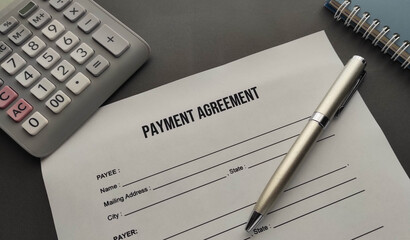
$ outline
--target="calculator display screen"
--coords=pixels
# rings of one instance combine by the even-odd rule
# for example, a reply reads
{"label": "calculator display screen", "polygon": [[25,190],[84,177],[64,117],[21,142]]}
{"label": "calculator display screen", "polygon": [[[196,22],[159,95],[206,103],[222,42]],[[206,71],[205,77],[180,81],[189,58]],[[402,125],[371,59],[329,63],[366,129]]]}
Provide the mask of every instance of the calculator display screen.
{"label": "calculator display screen", "polygon": [[15,0],[0,0],[0,11],[3,9],[9,4]]}

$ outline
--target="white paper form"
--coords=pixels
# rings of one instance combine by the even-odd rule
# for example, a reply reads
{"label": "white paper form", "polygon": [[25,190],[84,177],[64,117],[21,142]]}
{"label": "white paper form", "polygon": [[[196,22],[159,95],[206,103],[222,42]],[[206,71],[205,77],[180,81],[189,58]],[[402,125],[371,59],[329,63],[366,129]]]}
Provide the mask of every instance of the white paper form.
{"label": "white paper form", "polygon": [[381,131],[357,92],[340,117],[330,125],[293,177],[269,214],[251,234],[244,232],[245,224],[259,195],[276,168],[343,67],[324,33],[320,32],[189,77],[104,107],[81,129],[53,155],[42,161],[42,170],[59,239],[100,239],[188,240],[199,239],[203,240],[340,239],[410,239],[410,182]]}

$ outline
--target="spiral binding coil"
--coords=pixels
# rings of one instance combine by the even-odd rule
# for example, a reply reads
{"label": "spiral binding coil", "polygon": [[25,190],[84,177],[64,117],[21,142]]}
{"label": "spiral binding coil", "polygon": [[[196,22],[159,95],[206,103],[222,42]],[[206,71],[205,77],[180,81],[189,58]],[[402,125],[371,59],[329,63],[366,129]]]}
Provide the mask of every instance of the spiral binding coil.
{"label": "spiral binding coil", "polygon": [[349,27],[352,20],[360,10],[360,6],[356,5],[356,7],[355,5],[352,11],[346,19],[345,21],[345,25],[348,27]]}
{"label": "spiral binding coil", "polygon": [[375,19],[372,23],[367,29],[363,35],[362,37],[366,39],[367,40],[372,31],[380,24],[380,21],[377,19]]}
{"label": "spiral binding coil", "polygon": [[366,12],[364,12],[362,17],[360,21],[357,24],[353,30],[354,32],[358,33],[363,26],[363,25],[370,17],[370,13]]}
{"label": "spiral binding coil", "polygon": [[345,0],[340,6],[335,13],[334,17],[338,22],[341,19],[342,15],[343,12],[350,3],[350,0]]}
{"label": "spiral binding coil", "polygon": [[385,54],[391,47],[400,37],[401,36],[397,33],[396,33],[394,34],[393,34],[392,38],[388,41],[382,49],[381,51]]}
{"label": "spiral binding coil", "polygon": [[[400,39],[400,35],[398,33],[394,33],[390,39],[385,35],[390,32],[390,27],[385,25],[382,29],[372,41],[372,45],[376,46],[380,43],[383,38],[387,38],[389,40],[384,45],[381,50],[384,54],[390,50],[394,51],[393,53],[391,57],[392,60],[395,61],[402,57],[404,61],[400,66],[406,69],[410,66],[410,53],[405,60],[402,54],[407,53],[406,51],[410,46],[410,42],[406,40],[401,46],[392,48],[395,43]],[[346,17],[344,24],[345,26],[349,27],[354,18],[359,16],[357,16],[360,10],[360,5],[355,5],[349,14],[344,15],[345,9],[351,4],[351,0],[345,0],[336,10],[334,15],[334,19],[338,21],[342,20],[342,16]],[[372,34],[375,30],[381,23],[378,19],[374,19],[367,29],[364,25],[370,17],[370,12],[363,12],[362,16],[353,29],[354,33],[359,33],[361,29],[365,30],[362,37],[367,40]],[[398,47],[398,48],[395,52],[394,49]]]}
{"label": "spiral binding coil", "polygon": [[393,61],[396,61],[401,54],[409,47],[409,43],[408,41],[404,41],[404,42],[400,48],[398,49],[397,50],[392,56],[391,59],[393,59]]}
{"label": "spiral binding coil", "polygon": [[410,64],[410,54],[409,57],[405,60],[401,66],[402,67],[405,69],[407,69]]}
{"label": "spiral binding coil", "polygon": [[382,30],[376,37],[373,41],[372,43],[374,46],[378,46],[377,45],[381,38],[382,39],[390,30],[391,29],[387,26],[384,26]]}

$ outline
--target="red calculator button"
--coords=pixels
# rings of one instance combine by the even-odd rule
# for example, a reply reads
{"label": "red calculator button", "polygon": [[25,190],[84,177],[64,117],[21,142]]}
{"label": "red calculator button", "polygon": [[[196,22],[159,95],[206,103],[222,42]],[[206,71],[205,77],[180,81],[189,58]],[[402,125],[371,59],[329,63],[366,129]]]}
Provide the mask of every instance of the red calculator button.
{"label": "red calculator button", "polygon": [[8,86],[5,86],[4,88],[0,90],[0,109],[4,109],[5,108],[15,100],[18,96],[18,94]]}
{"label": "red calculator button", "polygon": [[7,110],[7,114],[16,122],[20,122],[22,120],[32,111],[33,107],[23,99],[19,99],[11,108]]}

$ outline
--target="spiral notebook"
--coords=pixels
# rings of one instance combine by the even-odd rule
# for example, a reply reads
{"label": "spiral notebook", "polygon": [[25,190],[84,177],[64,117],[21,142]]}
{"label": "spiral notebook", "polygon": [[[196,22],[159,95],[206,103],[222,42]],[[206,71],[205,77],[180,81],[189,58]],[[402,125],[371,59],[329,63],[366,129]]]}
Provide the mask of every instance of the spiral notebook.
{"label": "spiral notebook", "polygon": [[373,45],[381,47],[381,52],[390,55],[392,60],[400,62],[403,69],[408,69],[410,66],[409,42],[410,38],[409,16],[410,0],[396,0],[392,1],[378,0],[327,0],[324,6],[334,13],[335,20],[343,22],[347,27],[351,27],[357,33],[362,35],[366,39],[370,40]]}

